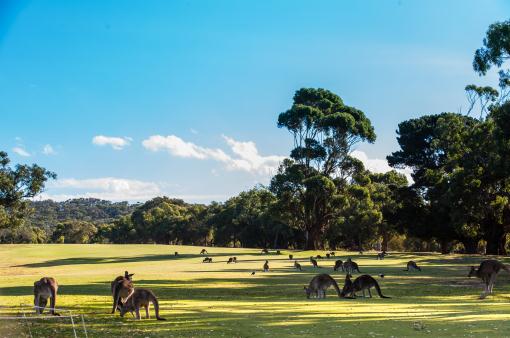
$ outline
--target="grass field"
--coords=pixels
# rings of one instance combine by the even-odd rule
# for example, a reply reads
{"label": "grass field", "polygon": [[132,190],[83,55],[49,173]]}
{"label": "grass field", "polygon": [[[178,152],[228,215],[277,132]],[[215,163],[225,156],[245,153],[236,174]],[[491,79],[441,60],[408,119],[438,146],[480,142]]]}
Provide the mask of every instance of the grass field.
{"label": "grass field", "polygon": [[[479,263],[483,258],[474,256],[427,254],[391,254],[383,261],[375,260],[375,253],[364,254],[337,252],[337,258],[344,259],[350,255],[359,264],[362,272],[374,275],[385,273],[385,279],[377,278],[384,293],[393,299],[370,298],[351,300],[336,298],[332,289],[325,300],[306,300],[303,288],[316,273],[328,272],[343,286],[344,273],[331,271],[335,259],[318,261],[322,269],[312,269],[307,258],[320,252],[290,252],[302,262],[304,272],[295,271],[287,256],[289,251],[282,251],[282,255],[264,255],[254,249],[207,248],[214,263],[204,265],[199,247],[148,245],[0,245],[0,316],[19,314],[21,303],[31,304],[33,282],[43,276],[55,277],[60,285],[57,307],[71,309],[85,316],[89,337],[119,336],[126,337],[192,337],[207,336],[248,337],[271,336],[369,337],[452,336],[461,337],[510,336],[510,275],[501,272],[494,290],[496,294],[479,301],[482,288],[479,280],[467,278],[467,265]],[[165,323],[154,319],[134,321],[129,314],[124,318],[109,314],[111,307],[110,281],[126,269],[134,273],[135,286],[151,288],[159,298]],[[56,327],[54,321],[38,321],[31,326],[33,336],[59,336],[64,334],[65,321],[61,320]],[[0,320],[0,336],[18,337],[28,333],[27,326],[14,321]],[[423,272],[402,272],[404,265],[411,258],[423,267]],[[269,259],[271,271],[267,273],[260,272],[265,259]],[[237,256],[239,263],[226,265],[229,256]]]}

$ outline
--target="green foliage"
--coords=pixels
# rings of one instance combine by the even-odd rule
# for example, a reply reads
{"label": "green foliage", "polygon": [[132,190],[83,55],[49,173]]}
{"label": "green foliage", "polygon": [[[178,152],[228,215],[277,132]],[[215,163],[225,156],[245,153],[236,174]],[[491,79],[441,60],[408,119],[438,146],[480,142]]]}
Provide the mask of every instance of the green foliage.
{"label": "green foliage", "polygon": [[40,241],[41,237],[40,233],[30,227],[25,227],[22,231],[24,235],[16,234],[16,229],[21,228],[24,224],[25,217],[29,211],[26,199],[34,197],[43,190],[45,182],[49,179],[55,179],[57,175],[35,164],[30,166],[18,164],[13,168],[9,166],[10,160],[6,152],[0,151],[0,229],[8,230],[9,236],[0,236],[0,243],[4,241],[7,237],[16,238],[21,238],[24,242]]}

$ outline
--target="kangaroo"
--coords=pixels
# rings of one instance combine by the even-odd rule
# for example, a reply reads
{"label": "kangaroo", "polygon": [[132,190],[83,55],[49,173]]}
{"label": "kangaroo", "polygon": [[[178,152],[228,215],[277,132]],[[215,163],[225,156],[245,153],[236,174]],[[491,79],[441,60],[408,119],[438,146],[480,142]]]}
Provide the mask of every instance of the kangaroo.
{"label": "kangaroo", "polygon": [[176,250],[174,253],[174,256],[178,256],[178,252]]}
{"label": "kangaroo", "polygon": [[304,289],[308,300],[313,294],[318,299],[322,298],[326,298],[326,291],[330,286],[334,287],[339,297],[341,296],[340,290],[337,283],[330,275],[326,274],[319,274],[312,278],[307,288],[305,285]]}
{"label": "kangaroo", "polygon": [[386,254],[384,251],[377,254],[377,260],[383,260]]}
{"label": "kangaroo", "polygon": [[134,274],[129,274],[125,270],[125,275],[116,277],[114,281],[111,283],[112,287],[113,303],[111,314],[114,314],[117,308],[121,308],[127,299],[131,296],[134,291],[134,286],[131,278]]}
{"label": "kangaroo", "polygon": [[335,256],[335,252],[333,251],[331,252],[330,253],[331,256]]}
{"label": "kangaroo", "polygon": [[302,271],[302,267],[301,266],[297,261],[296,259],[294,262],[294,268],[300,271]]}
{"label": "kangaroo", "polygon": [[319,267],[316,260],[312,257],[310,257],[310,261],[312,264],[314,268],[319,268]]}
{"label": "kangaroo", "polygon": [[289,260],[293,260],[293,255],[291,254],[289,254],[288,258],[289,256]]}
{"label": "kangaroo", "polygon": [[340,268],[343,272],[344,270],[343,264],[342,260],[336,260],[335,262],[334,271],[338,271]]}
{"label": "kangaroo", "polygon": [[227,262],[227,264],[233,263],[234,262],[232,257],[230,257]]}
{"label": "kangaroo", "polygon": [[140,310],[141,306],[145,308],[146,315],[145,319],[149,319],[150,317],[149,311],[150,303],[152,303],[154,307],[157,320],[167,320],[159,316],[159,304],[157,298],[152,291],[148,289],[141,289],[135,289],[131,295],[124,303],[120,311],[121,318],[125,315],[126,312],[136,312],[136,319],[139,320],[141,319]]}
{"label": "kangaroo", "polygon": [[357,263],[348,258],[343,264],[343,266],[344,270],[348,273],[352,273],[352,272],[356,271],[359,273],[361,273],[359,269],[359,267]]}
{"label": "kangaroo", "polygon": [[[132,276],[135,274],[129,274],[126,270],[124,276],[117,276],[111,283],[111,290],[114,303],[114,307],[120,310],[120,308],[122,305],[120,298],[116,299],[115,293],[115,289],[119,283],[120,282],[125,279],[129,281],[132,281]],[[115,307],[115,301],[117,300],[117,306]],[[124,296],[127,297],[127,295]],[[114,313],[114,312],[115,311],[111,312]]]}
{"label": "kangaroo", "polygon": [[237,257],[233,256],[235,257],[232,257],[233,263],[237,263]]}
{"label": "kangaroo", "polygon": [[212,258],[208,257],[206,257],[203,259],[203,263],[212,263]]}
{"label": "kangaroo", "polygon": [[269,271],[269,267],[268,260],[266,260],[263,266],[263,270],[264,272],[268,272]]}
{"label": "kangaroo", "polygon": [[317,255],[316,258],[317,259],[322,259],[322,256],[321,255]]}
{"label": "kangaroo", "polygon": [[479,266],[477,270],[475,266],[471,266],[468,276],[469,277],[475,276],[481,279],[485,284],[485,288],[484,292],[480,295],[480,299],[485,298],[488,294],[492,294],[493,288],[497,275],[501,269],[503,269],[508,272],[510,272],[510,270],[507,266],[500,262],[496,260],[483,260]]}
{"label": "kangaroo", "polygon": [[276,252],[277,255],[280,255],[281,253],[280,249],[279,251],[278,249]]}
{"label": "kangaroo", "polygon": [[206,249],[202,249],[200,253],[201,255],[205,254],[209,254],[208,253]]}
{"label": "kangaroo", "polygon": [[402,271],[406,271],[417,270],[421,272],[422,271],[420,267],[412,260],[408,262],[405,270]]}
{"label": "kangaroo", "polygon": [[360,276],[353,281],[355,282],[350,282],[351,275],[347,273],[346,277],[346,281],[343,289],[341,293],[341,297],[350,296],[356,298],[356,292],[362,291],[364,298],[365,296],[365,290],[367,290],[370,298],[372,298],[370,288],[374,287],[381,298],[390,298],[392,297],[384,296],[381,291],[378,283],[372,276],[368,275],[364,275]]}
{"label": "kangaroo", "polygon": [[330,257],[330,253],[326,253],[326,258],[329,259]]}
{"label": "kangaroo", "polygon": [[269,254],[269,251],[265,248],[261,250],[261,253],[264,254]]}
{"label": "kangaroo", "polygon": [[57,316],[61,315],[55,312],[56,299],[58,288],[58,283],[54,278],[50,277],[43,277],[38,281],[34,282],[34,286],[33,290],[34,292],[34,302],[36,314],[42,314],[47,304],[49,297],[50,301],[50,314]]}

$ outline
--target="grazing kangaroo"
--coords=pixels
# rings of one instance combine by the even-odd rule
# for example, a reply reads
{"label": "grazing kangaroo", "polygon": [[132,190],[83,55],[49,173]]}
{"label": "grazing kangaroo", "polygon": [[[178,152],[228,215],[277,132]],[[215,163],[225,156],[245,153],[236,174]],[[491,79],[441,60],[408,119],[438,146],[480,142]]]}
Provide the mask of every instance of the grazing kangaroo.
{"label": "grazing kangaroo", "polygon": [[152,291],[148,289],[135,289],[131,295],[124,303],[120,311],[121,318],[127,312],[136,313],[136,319],[139,320],[141,319],[140,310],[141,306],[145,308],[146,315],[145,319],[149,319],[150,317],[149,311],[150,303],[152,303],[154,307],[157,320],[167,320],[159,316],[159,304],[157,298]]}
{"label": "grazing kangaroo", "polygon": [[360,276],[353,281],[355,282],[350,281],[351,275],[347,273],[344,287],[341,293],[341,297],[350,296],[356,298],[356,292],[362,291],[364,298],[365,296],[365,290],[367,290],[370,298],[372,298],[370,288],[374,287],[381,298],[392,298],[383,295],[381,291],[378,282],[374,278],[369,275],[364,275]]}
{"label": "grazing kangaroo", "polygon": [[[132,276],[135,274],[129,274],[126,270],[124,276],[117,276],[111,283],[111,290],[114,304],[114,308],[119,309],[119,311],[122,304],[122,303],[120,299],[116,299],[115,293],[115,289],[119,283],[125,279],[129,281],[132,281]],[[115,303],[117,300],[117,306],[115,307]],[[114,313],[114,309],[112,313]]]}
{"label": "grazing kangaroo", "polygon": [[422,271],[420,267],[412,260],[408,262],[405,270],[402,271],[406,271],[417,270],[421,272]]}
{"label": "grazing kangaroo", "polygon": [[319,268],[317,261],[312,257],[310,257],[310,261],[312,264],[314,268]]}
{"label": "grazing kangaroo", "polygon": [[206,249],[202,249],[200,253],[201,255],[205,254],[209,254],[208,253]]}
{"label": "grazing kangaroo", "polygon": [[289,256],[289,260],[293,260],[293,255],[291,254],[289,254],[288,258]]}
{"label": "grazing kangaroo", "polygon": [[210,257],[206,257],[203,259],[203,263],[212,263],[212,258]]}
{"label": "grazing kangaroo", "polygon": [[322,259],[322,256],[321,255],[317,255],[316,258],[317,259]]}
{"label": "grazing kangaroo", "polygon": [[357,263],[348,258],[343,264],[343,267],[346,272],[350,274],[351,273],[355,271],[356,271],[359,273],[361,273],[359,269],[359,267]]}
{"label": "grazing kangaroo", "polygon": [[340,268],[343,272],[344,270],[343,264],[342,260],[336,260],[335,263],[334,267],[334,271],[338,271]]}
{"label": "grazing kangaroo", "polygon": [[326,258],[329,259],[330,257],[330,253],[326,253]]}
{"label": "grazing kangaroo", "polygon": [[384,251],[377,254],[377,260],[383,260],[386,254]]}
{"label": "grazing kangaroo", "polygon": [[233,256],[235,257],[232,257],[233,263],[237,263],[237,257]]}
{"label": "grazing kangaroo", "polygon": [[277,255],[280,255],[281,253],[280,249],[279,251],[278,249],[276,252]]}
{"label": "grazing kangaroo", "polygon": [[134,274],[129,274],[125,270],[125,275],[116,277],[114,281],[110,284],[112,285],[113,303],[111,314],[114,314],[116,309],[122,306],[129,297],[131,296],[134,291],[134,286],[131,278]]}
{"label": "grazing kangaroo", "polygon": [[297,261],[298,260],[294,261],[294,268],[300,271],[302,271],[302,267],[301,266]]}
{"label": "grazing kangaroo", "polygon": [[268,272],[269,271],[269,267],[268,260],[266,260],[263,266],[263,270],[264,272]]}
{"label": "grazing kangaroo", "polygon": [[55,312],[56,299],[58,288],[58,283],[54,278],[50,277],[43,277],[39,281],[35,281],[33,290],[34,292],[34,302],[36,314],[42,314],[47,304],[49,297],[50,301],[50,314],[57,316],[61,315]]}
{"label": "grazing kangaroo", "polygon": [[261,253],[264,254],[269,254],[269,251],[268,250],[264,248],[264,249],[261,250]]}
{"label": "grazing kangaroo", "polygon": [[332,256],[335,256],[335,252],[331,251],[333,252],[330,252],[331,257]]}
{"label": "grazing kangaroo", "polygon": [[227,264],[233,263],[234,262],[232,257],[230,257],[227,262]]}
{"label": "grazing kangaroo", "polygon": [[322,298],[326,298],[326,291],[330,286],[334,287],[339,297],[341,296],[340,290],[337,283],[330,275],[326,274],[319,274],[312,278],[308,286],[304,287],[305,292],[308,299],[313,295],[318,299]]}
{"label": "grazing kangaroo", "polygon": [[510,270],[507,266],[500,262],[496,260],[483,260],[479,266],[477,270],[475,266],[471,266],[468,276],[469,277],[475,276],[481,279],[485,284],[485,288],[484,292],[480,295],[480,299],[485,298],[488,294],[492,294],[493,288],[497,275],[501,269],[503,269],[508,272],[510,272]]}

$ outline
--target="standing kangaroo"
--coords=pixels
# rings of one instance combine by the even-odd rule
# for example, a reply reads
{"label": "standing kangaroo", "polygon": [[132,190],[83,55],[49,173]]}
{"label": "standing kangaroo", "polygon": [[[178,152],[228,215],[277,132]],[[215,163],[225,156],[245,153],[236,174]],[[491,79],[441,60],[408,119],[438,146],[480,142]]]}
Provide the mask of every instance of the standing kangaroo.
{"label": "standing kangaroo", "polygon": [[422,271],[420,267],[416,264],[417,263],[411,260],[407,263],[406,270],[402,270],[405,271],[417,270],[421,272]]}
{"label": "standing kangaroo", "polygon": [[355,271],[356,271],[359,273],[361,273],[359,269],[359,267],[357,263],[348,258],[343,264],[343,267],[346,272],[350,274],[351,273]]}
{"label": "standing kangaroo", "polygon": [[294,262],[294,268],[300,271],[302,271],[302,267],[301,266],[297,261],[296,259]]}
{"label": "standing kangaroo", "polygon": [[334,267],[334,271],[338,271],[340,268],[343,272],[344,270],[343,264],[342,260],[336,260],[335,263]]}
{"label": "standing kangaroo", "polygon": [[485,298],[488,294],[492,294],[493,288],[497,275],[501,269],[503,269],[508,272],[510,272],[510,270],[507,266],[500,262],[496,260],[483,260],[479,266],[477,270],[475,266],[471,266],[468,276],[469,277],[475,276],[481,279],[485,284],[485,288],[484,292],[480,295],[480,299]]}
{"label": "standing kangaroo", "polygon": [[[115,289],[116,289],[118,285],[120,285],[123,280],[128,280],[126,281],[132,282],[132,276],[135,274],[129,274],[126,270],[124,276],[117,276],[111,283],[111,289],[114,305],[113,303],[114,308],[115,310],[115,308],[120,310],[122,303],[120,298],[116,298],[116,294]],[[111,312],[113,313],[116,311],[114,310]],[[124,295],[125,298],[128,295]],[[115,305],[116,301],[117,303],[115,307]]]}
{"label": "standing kangaroo", "polygon": [[158,301],[156,297],[152,291],[148,289],[135,289],[129,298],[126,300],[121,309],[120,312],[122,318],[126,312],[136,312],[136,319],[141,320],[140,309],[143,306],[145,309],[146,315],[145,319],[149,319],[150,317],[149,311],[150,303],[152,303],[154,307],[157,320],[167,320],[159,316],[159,305]]}
{"label": "standing kangaroo", "polygon": [[346,277],[345,284],[341,293],[341,297],[346,297],[348,296],[356,298],[356,292],[362,291],[364,298],[365,296],[365,290],[367,290],[370,298],[372,298],[370,288],[374,287],[381,298],[392,298],[383,295],[381,291],[378,282],[374,278],[369,275],[364,275],[360,276],[354,280],[354,282],[351,281],[351,275],[347,273]]}
{"label": "standing kangaroo", "polygon": [[117,282],[112,286],[113,300],[113,305],[111,313],[114,314],[117,307],[118,309],[119,304],[123,305],[132,295],[134,291],[134,286],[130,275],[129,275],[126,270],[125,275],[122,279],[117,280],[118,277],[116,278]]}
{"label": "standing kangaroo", "polygon": [[34,302],[36,314],[42,314],[47,304],[48,298],[50,298],[50,314],[55,316],[59,316],[59,314],[55,312],[56,299],[58,288],[58,283],[54,278],[50,277],[42,277],[39,281],[35,281],[33,290],[34,292]]}
{"label": "standing kangaroo", "polygon": [[316,260],[312,257],[310,257],[310,261],[312,264],[314,268],[319,268],[319,267]]}
{"label": "standing kangaroo", "polygon": [[337,283],[330,275],[326,274],[319,274],[312,278],[308,286],[304,287],[305,292],[308,299],[313,295],[318,299],[322,298],[326,298],[326,291],[330,286],[334,287],[339,297],[341,296],[340,290]]}
{"label": "standing kangaroo", "polygon": [[269,267],[268,260],[266,260],[263,266],[263,270],[264,272],[268,272],[269,271]]}

